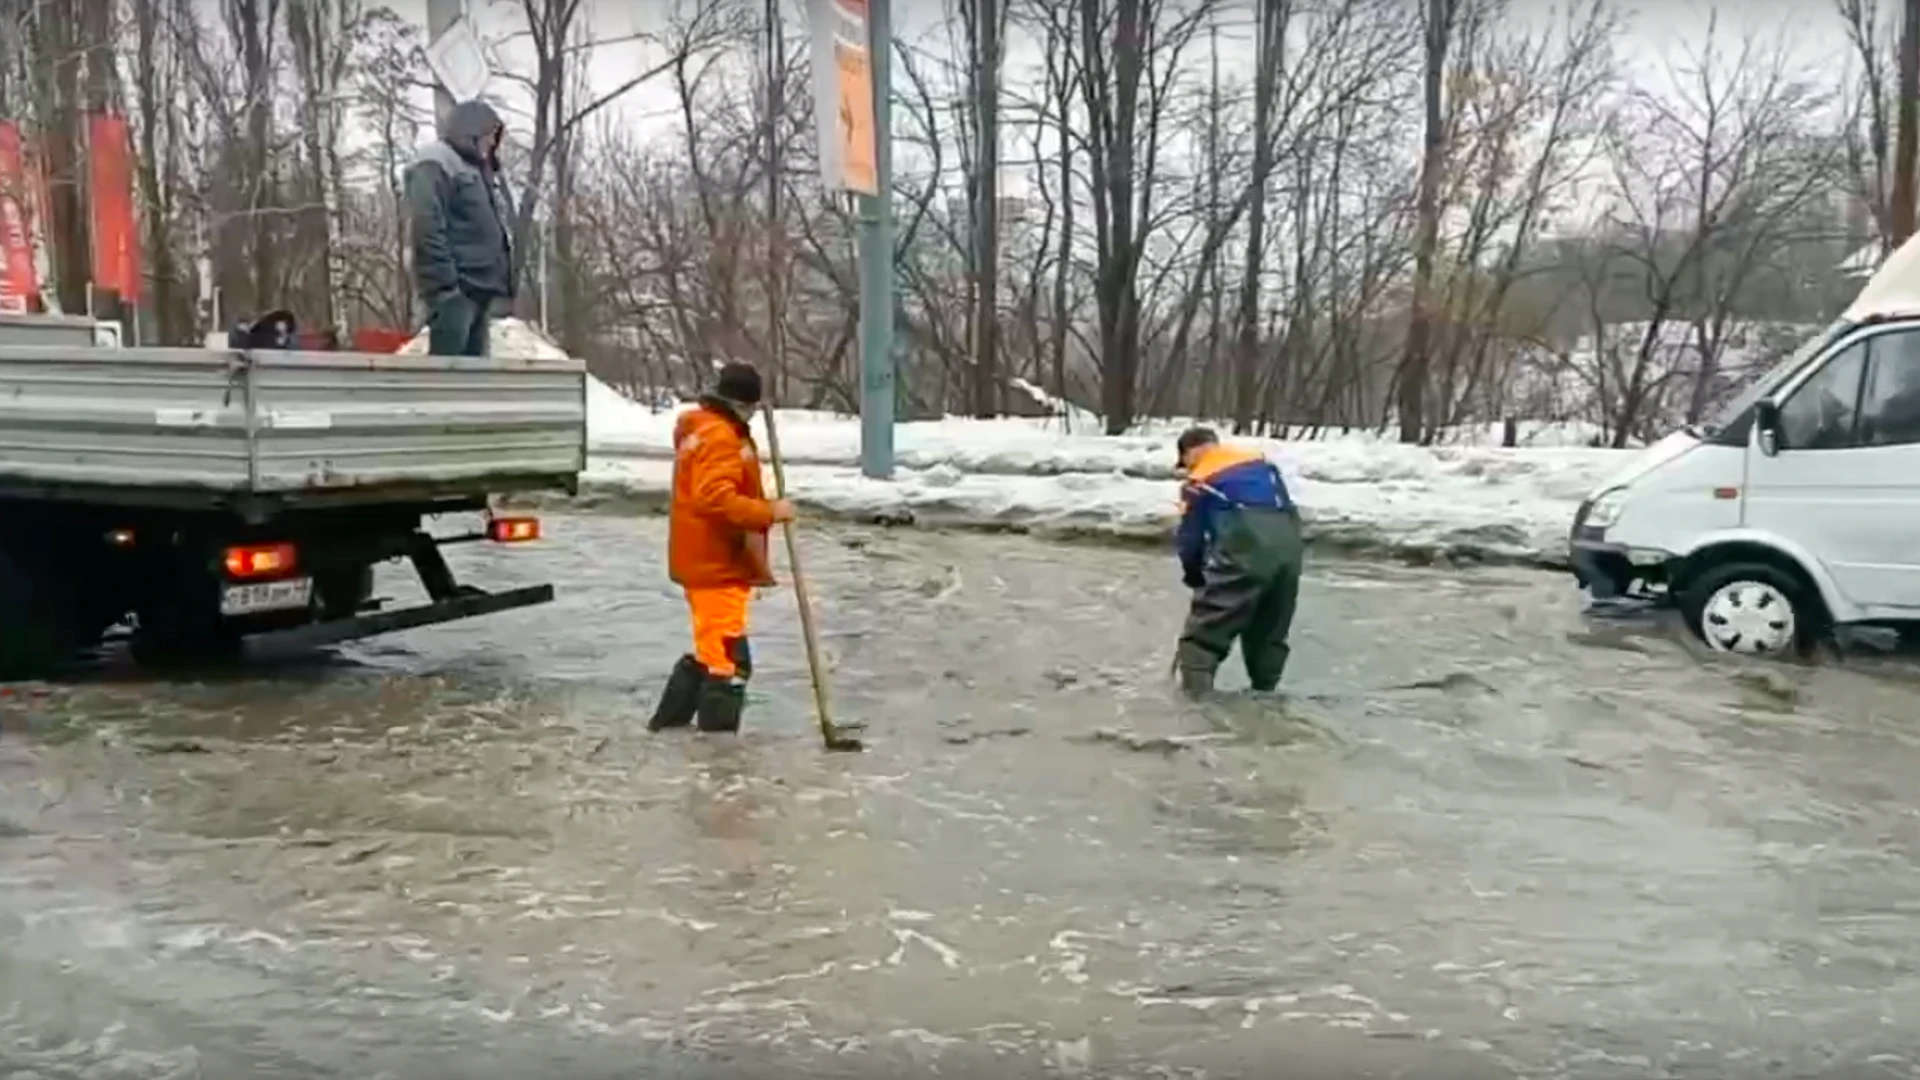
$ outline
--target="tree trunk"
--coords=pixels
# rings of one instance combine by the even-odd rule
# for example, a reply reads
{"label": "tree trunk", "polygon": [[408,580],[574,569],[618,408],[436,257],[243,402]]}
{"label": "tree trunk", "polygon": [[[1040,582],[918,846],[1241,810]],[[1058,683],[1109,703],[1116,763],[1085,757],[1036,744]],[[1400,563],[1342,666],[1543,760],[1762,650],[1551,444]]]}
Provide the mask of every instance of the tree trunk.
{"label": "tree trunk", "polygon": [[320,257],[316,264],[320,276],[319,287],[314,292],[315,308],[300,313],[304,325],[339,329],[339,316],[333,266],[330,205],[328,147],[332,137],[328,129],[331,89],[327,86],[328,50],[344,44],[328,42],[329,27],[322,14],[325,0],[287,0],[285,17],[300,83],[301,142],[307,173],[300,186],[307,194],[300,214],[302,249],[308,243],[320,245]]}
{"label": "tree trunk", "polygon": [[1059,192],[1057,198],[1060,208],[1061,220],[1051,297],[1050,349],[1052,368],[1052,392],[1063,405],[1067,400],[1066,362],[1071,318],[1069,284],[1073,269],[1073,248],[1076,240],[1075,211],[1077,196],[1073,188],[1074,172],[1074,144],[1071,119],[1073,103],[1071,70],[1073,47],[1070,34],[1060,33],[1050,44],[1050,52],[1056,51],[1060,72],[1055,90],[1055,107],[1059,113],[1056,126]]}
{"label": "tree trunk", "polygon": [[1275,160],[1275,99],[1284,61],[1287,0],[1258,0],[1254,118],[1254,145],[1248,209],[1248,234],[1236,314],[1234,433],[1246,434],[1252,426],[1258,390],[1261,270],[1264,262],[1268,187]]}
{"label": "tree trunk", "polygon": [[86,54],[77,0],[50,0],[33,22],[37,38],[31,49],[51,59],[53,74],[44,150],[49,173],[49,247],[55,283],[53,290],[61,309],[72,314],[87,311],[88,285],[92,277],[91,256],[86,218],[84,147],[81,101]]}
{"label": "tree trunk", "polygon": [[1402,443],[1418,443],[1424,435],[1424,408],[1433,331],[1432,295],[1435,259],[1438,245],[1439,192],[1446,151],[1444,89],[1447,55],[1458,0],[1427,0],[1424,53],[1424,140],[1416,206],[1415,263],[1409,326],[1397,386],[1398,435]]}
{"label": "tree trunk", "polygon": [[998,348],[999,206],[999,138],[998,105],[1000,67],[999,31],[1001,6],[994,0],[974,0],[976,54],[973,60],[974,104],[978,142],[975,158],[974,287],[975,299],[973,345],[972,415],[989,419],[999,414],[1001,401]]}
{"label": "tree trunk", "polygon": [[1894,156],[1894,173],[1889,211],[1889,248],[1897,247],[1913,235],[1915,228],[1916,204],[1916,159],[1920,157],[1920,0],[1905,0],[1899,60],[1896,146]]}
{"label": "tree trunk", "polygon": [[[1209,24],[1209,66],[1208,117],[1205,140],[1205,155],[1207,179],[1207,208],[1210,219],[1217,220],[1222,211],[1220,178],[1223,168],[1221,149],[1221,116],[1223,107],[1218,44],[1218,16],[1216,11]],[[1224,249],[1220,249],[1207,262],[1205,284],[1208,308],[1208,343],[1194,410],[1196,418],[1207,419],[1216,396],[1214,384],[1220,357],[1220,340],[1223,330],[1222,266]]]}
{"label": "tree trunk", "polygon": [[1111,19],[1106,18],[1098,0],[1080,0],[1083,36],[1080,66],[1093,138],[1089,161],[1098,254],[1095,275],[1095,294],[1099,326],[1102,409],[1106,434],[1123,435],[1135,419],[1140,342],[1138,270],[1143,248],[1138,226],[1139,165],[1137,137],[1142,92],[1151,55],[1146,36],[1151,29],[1141,0],[1117,0]]}
{"label": "tree trunk", "polygon": [[159,0],[136,0],[132,5],[137,52],[134,61],[134,78],[139,119],[139,151],[134,170],[145,212],[144,247],[151,270],[152,290],[148,307],[155,319],[151,334],[143,334],[142,344],[188,345],[190,336],[182,322],[179,301],[180,275],[170,223],[171,200],[167,163],[163,158],[161,132],[169,105],[162,100]]}

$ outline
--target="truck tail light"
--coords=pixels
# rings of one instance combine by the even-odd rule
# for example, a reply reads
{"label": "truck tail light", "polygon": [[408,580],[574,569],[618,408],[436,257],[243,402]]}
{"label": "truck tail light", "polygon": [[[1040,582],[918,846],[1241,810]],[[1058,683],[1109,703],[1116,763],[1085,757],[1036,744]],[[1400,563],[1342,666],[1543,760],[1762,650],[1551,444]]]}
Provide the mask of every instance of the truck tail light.
{"label": "truck tail light", "polygon": [[490,519],[487,530],[489,540],[500,543],[516,543],[538,540],[541,535],[540,523],[538,517],[505,517]]}
{"label": "truck tail light", "polygon": [[297,566],[297,551],[293,544],[277,544],[234,546],[226,549],[224,559],[226,573],[230,578],[243,579],[277,576],[291,572]]}

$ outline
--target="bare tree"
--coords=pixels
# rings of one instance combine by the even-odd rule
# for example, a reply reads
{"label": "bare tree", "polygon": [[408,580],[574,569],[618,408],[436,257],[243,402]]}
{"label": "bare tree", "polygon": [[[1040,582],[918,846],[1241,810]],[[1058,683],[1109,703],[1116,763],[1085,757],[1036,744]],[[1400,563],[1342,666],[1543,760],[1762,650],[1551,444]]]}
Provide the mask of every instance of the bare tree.
{"label": "bare tree", "polygon": [[[1790,244],[1831,232],[1829,194],[1842,160],[1840,138],[1811,129],[1808,122],[1830,102],[1833,92],[1798,75],[1784,42],[1746,37],[1732,51],[1723,47],[1716,24],[1698,49],[1685,49],[1668,70],[1680,93],[1672,100],[1631,88],[1620,103],[1611,140],[1610,236],[1590,262],[1597,391],[1605,404],[1615,446],[1646,432],[1661,408],[1663,395],[1676,385],[1687,387],[1680,411],[1685,420],[1697,420],[1715,393],[1725,334],[1757,274]],[[1606,341],[1612,329],[1606,284],[1623,273],[1639,284],[1639,320],[1625,349]]]}
{"label": "bare tree", "polygon": [[1242,266],[1235,323],[1235,385],[1234,432],[1243,434],[1250,429],[1258,396],[1259,351],[1261,343],[1261,283],[1267,239],[1268,190],[1274,171],[1278,137],[1275,127],[1287,51],[1286,39],[1292,13],[1292,0],[1255,0],[1256,29],[1251,172],[1249,179],[1245,258]]}
{"label": "bare tree", "polygon": [[403,184],[403,172],[427,126],[427,117],[413,95],[421,69],[419,28],[386,8],[371,8],[359,19],[347,81],[349,114],[371,138],[350,164],[363,179],[357,186],[344,183],[338,192],[341,233],[337,238],[343,304],[351,324],[367,322],[384,327],[406,326],[414,320],[413,288],[407,265]]}
{"label": "bare tree", "polygon": [[[554,259],[566,277],[561,292],[569,295],[575,287],[571,190],[579,138],[591,119],[641,85],[681,69],[695,57],[748,33],[751,12],[737,0],[692,0],[674,5],[666,32],[638,31],[619,39],[629,44],[651,44],[665,53],[661,59],[602,91],[586,91],[583,76],[597,42],[584,15],[589,10],[585,0],[518,0],[525,23],[524,35],[534,52],[531,76],[508,70],[507,78],[523,87],[532,99],[533,128],[513,224],[513,244],[520,280],[528,280],[528,260],[543,196],[551,179],[554,208],[552,219]],[[562,318],[564,344],[575,349],[585,344],[577,321]],[[578,302],[578,296],[566,295],[562,303]]]}
{"label": "bare tree", "polygon": [[1440,191],[1445,164],[1447,123],[1445,85],[1448,52],[1463,5],[1462,0],[1426,0],[1424,7],[1424,33],[1422,94],[1424,130],[1417,199],[1411,310],[1403,363],[1397,379],[1398,432],[1402,442],[1421,441],[1435,315],[1432,302],[1435,260],[1439,239]]}
{"label": "bare tree", "polygon": [[1889,246],[1898,246],[1914,234],[1916,202],[1920,195],[1916,189],[1916,167],[1920,167],[1920,0],[1906,0],[1903,9],[1899,57],[1897,128],[1889,220]]}
{"label": "bare tree", "polygon": [[972,8],[968,19],[974,119],[977,136],[970,199],[973,217],[973,255],[970,266],[974,292],[972,410],[975,416],[990,417],[999,414],[1004,393],[999,364],[999,343],[1000,145],[999,101],[1002,52],[1000,44],[1004,10],[999,0],[962,0],[962,8]]}
{"label": "bare tree", "polygon": [[1861,67],[1855,106],[1866,129],[1862,134],[1857,123],[1848,127],[1848,161],[1856,193],[1869,209],[1883,252],[1889,250],[1893,227],[1890,212],[1894,201],[1888,189],[1893,172],[1893,152],[1888,112],[1889,96],[1895,89],[1889,85],[1887,44],[1885,40],[1882,13],[1877,0],[1835,0],[1850,44]]}
{"label": "bare tree", "polygon": [[305,155],[302,214],[304,239],[302,250],[315,252],[318,279],[319,321],[335,333],[346,330],[340,292],[341,267],[337,249],[339,199],[345,181],[340,149],[340,134],[345,113],[343,85],[347,76],[352,42],[363,14],[357,0],[286,0],[285,19],[298,81],[302,147]]}

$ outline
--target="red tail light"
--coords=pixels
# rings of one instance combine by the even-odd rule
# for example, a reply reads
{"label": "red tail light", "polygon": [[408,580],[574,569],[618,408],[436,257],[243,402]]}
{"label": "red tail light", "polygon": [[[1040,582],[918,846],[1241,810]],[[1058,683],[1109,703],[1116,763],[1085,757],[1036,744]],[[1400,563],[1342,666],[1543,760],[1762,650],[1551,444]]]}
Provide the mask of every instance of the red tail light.
{"label": "red tail light", "polygon": [[278,576],[291,572],[297,565],[297,551],[293,544],[269,544],[230,547],[226,549],[224,560],[226,572],[229,577],[239,579]]}
{"label": "red tail light", "polygon": [[534,541],[540,539],[541,531],[539,519],[535,517],[503,517],[490,520],[487,529],[489,540],[500,543],[513,543]]}

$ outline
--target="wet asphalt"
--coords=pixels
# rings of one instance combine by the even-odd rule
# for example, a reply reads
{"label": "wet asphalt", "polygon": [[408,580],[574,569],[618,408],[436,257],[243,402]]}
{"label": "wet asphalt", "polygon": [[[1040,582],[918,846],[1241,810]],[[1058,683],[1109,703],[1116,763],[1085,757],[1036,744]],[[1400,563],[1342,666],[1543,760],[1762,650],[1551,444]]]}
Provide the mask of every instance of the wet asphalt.
{"label": "wet asphalt", "polygon": [[[1319,559],[1306,583],[1286,694],[1186,705],[1173,696],[1167,669],[1184,597],[1167,555],[985,536],[814,528],[804,538],[840,719],[866,724],[867,754],[825,755],[817,744],[791,591],[772,591],[755,607],[756,682],[741,739],[645,732],[652,697],[685,638],[684,610],[662,571],[660,520],[555,516],[539,548],[463,550],[457,567],[477,584],[557,583],[557,603],[265,666],[152,676],[114,655],[61,684],[8,687],[0,698],[0,1078],[627,1077],[991,1075],[1296,1076],[1898,1076],[1920,1072],[1920,740],[1914,663],[1856,656],[1804,666],[1738,664],[1702,656],[1666,625],[1586,624],[1566,578],[1522,570],[1419,570]],[[394,573],[382,590],[406,600],[413,586]]]}

